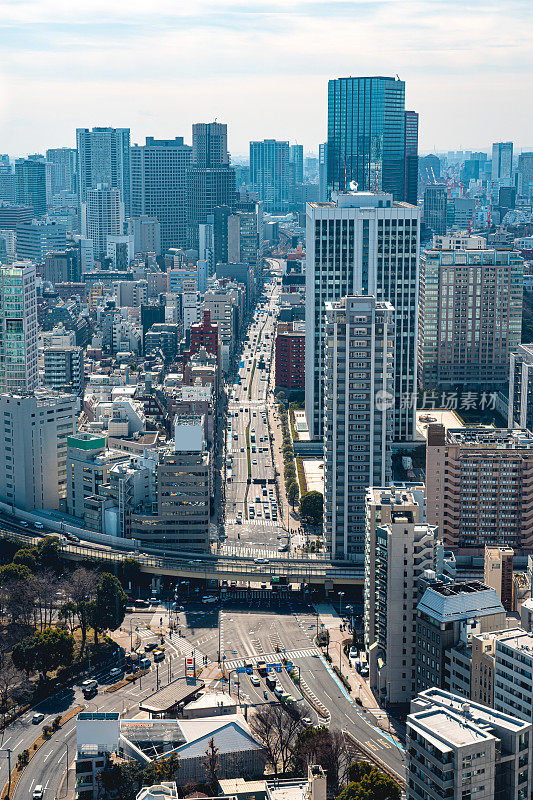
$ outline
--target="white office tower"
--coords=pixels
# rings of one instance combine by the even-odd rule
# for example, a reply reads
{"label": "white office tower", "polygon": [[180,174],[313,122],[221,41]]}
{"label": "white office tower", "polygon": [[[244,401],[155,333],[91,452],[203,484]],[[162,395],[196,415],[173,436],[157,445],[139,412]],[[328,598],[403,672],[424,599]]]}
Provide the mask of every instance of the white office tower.
{"label": "white office tower", "polygon": [[76,429],[77,396],[70,394],[59,394],[49,390],[40,390],[31,395],[0,394],[0,407],[1,429],[4,445],[0,450],[0,501],[24,510],[41,509],[58,509],[66,494],[66,465],[67,437],[73,435]]}
{"label": "white office tower", "polygon": [[0,392],[30,392],[38,387],[38,338],[36,292],[36,266],[28,262],[17,262],[9,266],[0,266]]}
{"label": "white office tower", "polygon": [[122,128],[98,127],[91,130],[78,128],[76,132],[79,200],[81,205],[86,202],[87,190],[103,184],[119,190],[125,209],[126,215],[130,216],[130,188],[131,184],[130,163],[130,128]]}
{"label": "white office tower", "polygon": [[406,764],[406,795],[408,800],[430,800],[444,798],[451,800],[527,800],[531,792],[531,753],[532,725],[512,715],[500,712],[479,704],[465,701],[464,697],[436,688],[430,688],[417,696],[411,703],[411,712],[407,717]]}
{"label": "white office tower", "polygon": [[124,271],[128,271],[131,263],[134,257],[134,234],[108,234],[106,237],[106,256],[112,260],[112,266],[114,270]]}
{"label": "white office tower", "polygon": [[195,280],[184,281],[183,285],[182,300],[183,327],[184,335],[188,332],[192,324],[200,321],[200,299]]}
{"label": "white office tower", "polygon": [[124,214],[124,207],[121,201],[120,190],[100,185],[95,188],[89,188],[86,192],[86,201],[82,207],[82,234],[93,241],[94,258],[100,259],[105,256],[107,249],[107,236],[120,236],[123,232]]}
{"label": "white office tower", "polygon": [[413,440],[415,424],[419,273],[419,243],[420,209],[403,202],[393,202],[392,194],[351,191],[347,193],[332,193],[332,203],[307,203],[306,268],[306,347],[305,370],[306,375],[305,402],[308,425],[312,439],[320,439],[323,434],[324,314],[326,301],[333,302],[347,295],[369,295],[391,303],[395,310],[396,330],[395,387],[395,441]]}
{"label": "white office tower", "polygon": [[368,488],[366,498],[365,573],[364,596],[364,632],[370,672],[370,684],[380,704],[407,703],[416,693],[416,667],[415,662],[418,580],[426,570],[434,570],[437,528],[423,523],[424,509],[422,492],[392,488]]}
{"label": "white office tower", "polygon": [[327,549],[331,558],[363,562],[365,526],[365,497],[368,486],[385,485],[392,479],[391,448],[394,414],[392,399],[394,372],[394,310],[391,304],[365,296],[349,296],[335,303],[325,302],[324,438],[324,531]]}

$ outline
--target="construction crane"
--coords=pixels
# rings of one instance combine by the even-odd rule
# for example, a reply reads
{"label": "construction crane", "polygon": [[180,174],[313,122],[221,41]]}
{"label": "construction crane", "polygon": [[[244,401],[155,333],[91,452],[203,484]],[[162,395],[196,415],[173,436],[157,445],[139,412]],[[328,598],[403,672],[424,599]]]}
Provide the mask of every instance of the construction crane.
{"label": "construction crane", "polygon": [[481,196],[478,198],[476,203],[474,209],[472,216],[469,222],[468,223],[468,234],[472,233],[471,232],[473,222],[478,208],[481,201]]}

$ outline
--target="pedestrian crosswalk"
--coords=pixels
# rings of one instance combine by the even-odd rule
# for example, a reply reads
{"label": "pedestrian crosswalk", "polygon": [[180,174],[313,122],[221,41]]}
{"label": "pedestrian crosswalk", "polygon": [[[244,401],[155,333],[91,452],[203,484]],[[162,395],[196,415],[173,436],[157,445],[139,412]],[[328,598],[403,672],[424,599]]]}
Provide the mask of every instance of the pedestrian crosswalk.
{"label": "pedestrian crosswalk", "polygon": [[[278,528],[279,524],[278,520],[269,520],[262,518],[257,518],[252,519],[247,519],[241,524],[244,526],[249,526],[265,528],[272,529]],[[237,525],[236,518],[232,517],[228,517],[226,520],[226,525]]]}
{"label": "pedestrian crosswalk", "polygon": [[224,665],[226,670],[236,669],[238,667],[244,666],[245,662],[251,662],[255,665],[262,660],[268,664],[277,663],[281,663],[282,659],[289,660],[299,658],[318,656],[318,651],[316,647],[298,650],[257,655],[249,658],[243,658],[231,660],[225,660]]}

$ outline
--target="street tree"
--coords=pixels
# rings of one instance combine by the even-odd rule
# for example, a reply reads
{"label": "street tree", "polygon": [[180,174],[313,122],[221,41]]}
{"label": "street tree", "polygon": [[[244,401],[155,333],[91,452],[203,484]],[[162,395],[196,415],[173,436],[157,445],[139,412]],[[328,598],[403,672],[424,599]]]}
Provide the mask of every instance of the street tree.
{"label": "street tree", "polygon": [[70,577],[67,587],[68,595],[70,599],[76,606],[76,612],[81,633],[80,653],[80,657],[83,655],[89,623],[89,604],[95,595],[99,577],[98,573],[83,568],[79,568]]}
{"label": "street tree", "polygon": [[337,792],[339,785],[343,784],[348,765],[348,753],[344,736],[340,730],[331,730],[323,726],[314,728],[309,727],[299,734],[293,757],[293,768],[296,774],[304,776],[308,764],[313,763],[322,766],[327,776],[328,788],[331,792]]}
{"label": "street tree", "polygon": [[310,492],[305,492],[301,495],[299,508],[300,516],[303,518],[309,519],[312,524],[319,525],[323,519],[323,496],[321,492],[315,491],[308,491]]}
{"label": "street tree", "polygon": [[13,662],[16,667],[29,673],[37,670],[44,680],[49,672],[63,666],[68,666],[72,663],[74,654],[74,640],[70,633],[56,628],[48,628],[24,639],[13,648],[12,657]]}
{"label": "street tree", "polygon": [[213,736],[209,740],[203,763],[213,797],[218,792],[218,774],[220,767],[218,756],[219,749],[216,747]]}
{"label": "street tree", "polygon": [[336,800],[401,800],[401,788],[396,782],[378,769],[367,762],[355,762],[348,770],[349,783],[339,795]]}
{"label": "street tree", "polygon": [[124,619],[127,601],[127,597],[118,579],[109,573],[103,573],[96,588],[95,598],[89,603],[89,619],[94,631],[95,645],[98,640],[98,633],[119,628]]}
{"label": "street tree", "polygon": [[280,770],[283,774],[290,764],[297,741],[298,735],[302,728],[302,718],[300,713],[297,709],[293,709],[293,713],[289,713],[281,704],[269,705],[257,712],[254,718],[254,728],[264,746],[267,759],[276,776]]}
{"label": "street tree", "polygon": [[287,499],[293,509],[298,499],[299,495],[299,489],[298,484],[294,481],[289,483],[287,490]]}

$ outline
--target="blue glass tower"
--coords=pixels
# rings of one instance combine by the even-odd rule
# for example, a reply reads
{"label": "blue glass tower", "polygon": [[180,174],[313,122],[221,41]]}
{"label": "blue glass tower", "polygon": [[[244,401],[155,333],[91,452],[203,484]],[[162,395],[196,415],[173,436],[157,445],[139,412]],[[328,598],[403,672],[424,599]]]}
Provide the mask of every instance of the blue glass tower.
{"label": "blue glass tower", "polygon": [[[395,200],[406,200],[408,193],[406,183],[406,140],[405,85],[403,81],[389,77],[350,77],[330,80],[328,84],[328,136],[327,159],[328,191],[349,189],[351,181],[357,182],[359,191],[383,191],[392,193]],[[407,152],[412,152],[412,148],[408,147]]]}

